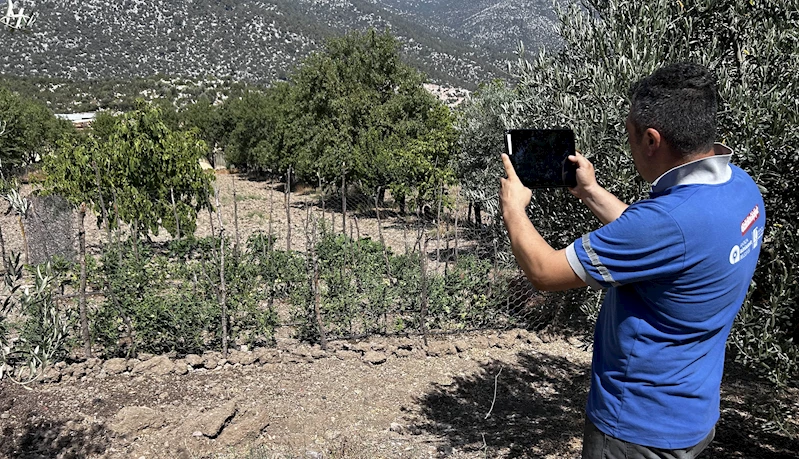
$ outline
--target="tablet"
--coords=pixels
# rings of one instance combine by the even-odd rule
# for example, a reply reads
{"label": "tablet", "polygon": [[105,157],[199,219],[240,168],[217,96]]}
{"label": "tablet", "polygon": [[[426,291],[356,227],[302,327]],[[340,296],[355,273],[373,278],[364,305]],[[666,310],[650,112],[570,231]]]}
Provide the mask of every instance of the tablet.
{"label": "tablet", "polygon": [[575,154],[575,139],[573,131],[569,129],[518,129],[506,131],[507,152],[514,168],[522,183],[529,188],[573,187],[577,186],[576,177],[577,165],[568,160],[568,156]]}

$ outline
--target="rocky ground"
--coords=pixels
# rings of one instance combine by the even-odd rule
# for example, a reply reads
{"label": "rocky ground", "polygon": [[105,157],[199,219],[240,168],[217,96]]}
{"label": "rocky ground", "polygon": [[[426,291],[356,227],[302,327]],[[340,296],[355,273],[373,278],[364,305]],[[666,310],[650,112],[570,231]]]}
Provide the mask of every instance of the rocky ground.
{"label": "rocky ground", "polygon": [[[578,340],[516,330],[431,339],[426,347],[420,338],[380,338],[359,342],[332,342],[327,350],[281,338],[276,348],[238,349],[225,358],[218,353],[180,357],[143,355],[138,359],[93,360],[53,366],[43,381],[25,388],[6,381],[0,384],[0,456],[12,458],[236,458],[517,458],[570,458],[579,456],[590,356]],[[770,397],[758,383],[736,373],[735,365],[731,365],[723,389],[722,419],[709,458],[796,458],[799,442],[776,433],[763,433],[758,426],[764,422],[752,413]]]}

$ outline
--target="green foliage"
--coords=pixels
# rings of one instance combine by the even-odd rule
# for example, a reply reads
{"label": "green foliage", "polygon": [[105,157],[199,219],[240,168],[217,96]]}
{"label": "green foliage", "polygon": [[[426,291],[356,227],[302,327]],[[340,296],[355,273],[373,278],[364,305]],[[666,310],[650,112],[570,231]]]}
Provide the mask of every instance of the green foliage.
{"label": "green foliage", "polygon": [[17,95],[4,87],[0,87],[0,172],[6,176],[13,172],[19,172],[22,167],[34,163],[39,158],[45,156],[59,138],[74,130],[69,122],[57,119],[54,115],[45,105]]}
{"label": "green foliage", "polygon": [[[393,254],[390,249],[370,239],[353,240],[346,236],[324,233],[314,248],[319,264],[320,313],[326,333],[331,337],[354,336],[368,334],[400,333],[420,330],[422,322],[421,306],[422,284],[420,253],[416,252],[400,255]],[[503,276],[495,276],[491,262],[471,256],[463,256],[444,273],[427,268],[427,314],[424,318],[426,327],[432,330],[459,330],[504,325],[513,319],[507,308],[508,293],[507,282]],[[292,298],[293,319],[298,325],[298,335],[305,339],[318,339],[313,297],[309,289],[304,297]],[[313,268],[310,264],[306,275],[313,276]],[[311,283],[309,276],[305,282]]]}
{"label": "green foliage", "polygon": [[324,51],[312,55],[291,75],[289,83],[280,83],[263,92],[248,92],[237,98],[228,99],[221,109],[221,125],[228,134],[224,141],[228,162],[259,172],[283,173],[291,166],[297,179],[315,184],[320,180],[328,184],[339,185],[343,176],[348,184],[356,184],[370,196],[379,188],[391,190],[395,197],[404,197],[417,189],[419,196],[429,198],[442,182],[451,183],[450,156],[457,136],[450,111],[423,88],[423,75],[400,60],[398,41],[388,33],[379,34],[372,30],[364,34],[354,33],[328,41]]}
{"label": "green foliage", "polygon": [[177,229],[176,212],[183,234],[192,234],[196,226],[197,212],[211,206],[210,200],[212,175],[203,172],[198,160],[206,155],[206,144],[196,137],[195,133],[170,129],[164,121],[161,108],[141,102],[135,111],[114,118],[104,117],[97,131],[90,132],[87,136],[64,140],[59,143],[56,153],[45,158],[44,169],[46,174],[45,185],[47,192],[59,194],[75,205],[91,202],[97,215],[101,215],[100,200],[101,194],[108,210],[115,201],[117,214],[123,222],[131,224],[136,230],[157,232],[161,226],[174,235]]}
{"label": "green foliage", "polygon": [[489,212],[495,214],[498,209],[490,207],[497,204],[497,179],[503,172],[501,163],[497,159],[505,150],[505,140],[502,134],[509,127],[504,124],[503,118],[509,105],[518,97],[503,81],[495,81],[481,86],[472,96],[459,107],[457,125],[459,135],[457,149],[454,160],[454,168],[464,196],[471,202],[487,204]]}
{"label": "green foliage", "polygon": [[66,356],[71,320],[70,311],[64,309],[54,299],[53,292],[65,283],[63,273],[56,270],[48,263],[31,268],[35,284],[20,289],[23,272],[19,254],[15,254],[6,261],[7,269],[3,276],[4,299],[0,309],[0,379],[7,375],[18,382],[26,383],[35,380],[44,368],[49,364],[62,359]]}
{"label": "green foliage", "polygon": [[[799,83],[799,52],[798,1],[727,1],[668,2],[661,0],[630,2],[608,0],[590,2],[595,10],[586,12],[576,7],[561,12],[561,31],[566,47],[558,54],[542,54],[532,61],[520,60],[516,69],[519,79],[518,100],[509,106],[504,118],[507,126],[568,127],[575,129],[579,149],[594,163],[603,186],[627,202],[640,198],[647,187],[637,176],[625,144],[624,120],[628,109],[627,96],[630,84],[666,63],[689,59],[709,66],[718,76],[720,97],[719,138],[736,152],[733,161],[751,174],[763,190],[768,216],[767,233],[751,292],[731,336],[736,358],[777,384],[786,384],[798,373],[799,354],[796,340],[799,336],[799,285],[795,280],[799,252],[796,221],[799,153],[796,126],[799,122],[795,89]],[[540,231],[555,246],[564,246],[580,234],[591,230],[596,224],[584,208],[561,194],[534,194],[534,206]],[[595,304],[594,299],[587,299],[586,306]]]}
{"label": "green foliage", "polygon": [[[163,353],[172,351],[180,353],[201,353],[204,349],[217,348],[221,345],[221,308],[219,299],[220,269],[218,252],[221,240],[215,236],[200,239],[186,238],[171,243],[166,254],[155,253],[147,244],[140,244],[136,252],[130,245],[106,247],[98,269],[93,272],[91,282],[106,290],[106,297],[92,320],[95,338],[108,355],[134,354],[138,352]],[[242,255],[225,257],[226,299],[230,337],[233,343],[256,345],[271,342],[278,318],[271,304],[264,304],[270,294],[278,297],[280,289],[277,285],[284,281],[266,278],[263,267],[255,262],[261,255],[260,247],[252,240]],[[277,254],[274,258],[274,266],[291,266]]]}

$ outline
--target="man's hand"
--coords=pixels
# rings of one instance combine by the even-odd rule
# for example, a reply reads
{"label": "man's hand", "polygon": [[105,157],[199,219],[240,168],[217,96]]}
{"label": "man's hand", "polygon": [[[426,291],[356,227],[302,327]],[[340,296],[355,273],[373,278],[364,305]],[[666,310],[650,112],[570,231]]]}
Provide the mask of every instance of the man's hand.
{"label": "man's hand", "polygon": [[595,170],[591,162],[577,151],[575,154],[568,157],[568,160],[577,165],[576,176],[577,185],[573,188],[568,188],[570,192],[579,199],[584,200],[588,199],[596,190],[599,187],[595,175]]}
{"label": "man's hand", "polygon": [[500,178],[500,205],[504,216],[509,212],[520,212],[524,213],[531,200],[532,192],[529,188],[525,187],[519,179],[507,154],[502,154],[502,158],[507,178]]}
{"label": "man's hand", "polygon": [[598,184],[596,180],[594,166],[583,155],[578,152],[572,155],[567,158],[578,166],[576,173],[577,186],[569,189],[571,193],[582,201],[599,219],[603,224],[607,224],[618,218],[628,206]]}

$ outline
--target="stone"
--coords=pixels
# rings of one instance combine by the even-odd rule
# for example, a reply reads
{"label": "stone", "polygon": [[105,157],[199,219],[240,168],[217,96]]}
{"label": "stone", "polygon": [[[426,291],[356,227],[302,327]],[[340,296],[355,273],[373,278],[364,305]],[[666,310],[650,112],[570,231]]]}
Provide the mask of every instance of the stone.
{"label": "stone", "polygon": [[202,367],[203,363],[203,358],[200,356],[196,354],[187,354],[184,359],[186,363],[194,368]]}
{"label": "stone", "polygon": [[414,341],[409,338],[399,338],[401,339],[397,340],[396,346],[401,349],[410,350],[414,348]]}
{"label": "stone", "polygon": [[61,370],[53,366],[48,366],[43,373],[41,378],[41,382],[48,383],[58,383],[61,379]]}
{"label": "stone", "polygon": [[340,350],[335,353],[336,357],[342,360],[352,360],[360,358],[360,354],[358,352],[346,350]]}
{"label": "stone", "polygon": [[387,359],[385,353],[381,352],[373,351],[369,351],[364,354],[363,359],[366,362],[373,365],[383,364]]}
{"label": "stone", "polygon": [[188,373],[189,371],[189,366],[184,359],[177,359],[179,360],[175,360],[173,372],[177,375],[184,375]]}
{"label": "stone", "polygon": [[247,351],[241,351],[239,357],[239,363],[242,365],[251,365],[255,363],[257,359],[257,357],[253,352]]}
{"label": "stone", "polygon": [[320,348],[313,348],[311,351],[311,358],[316,359],[316,360],[324,358],[327,356],[327,352],[323,350]]}
{"label": "stone", "polygon": [[453,355],[457,353],[455,345],[448,341],[436,341],[429,344],[427,351],[427,355],[433,357],[443,356],[448,355]]}
{"label": "stone", "polygon": [[271,349],[266,347],[262,347],[257,349],[254,353],[261,364],[274,363],[280,363],[280,355],[276,349]]}
{"label": "stone", "polygon": [[106,373],[110,375],[114,375],[122,373],[129,370],[127,359],[122,358],[113,358],[105,361],[103,365],[103,369]]}
{"label": "stone", "polygon": [[372,345],[368,342],[362,341],[352,346],[352,350],[365,354],[368,352],[372,351]]}
{"label": "stone", "polygon": [[236,403],[232,401],[222,406],[200,415],[195,422],[196,430],[201,432],[205,437],[212,438],[217,438],[224,428],[232,419],[236,414],[238,410]]}
{"label": "stone", "polygon": [[412,353],[413,352],[407,349],[398,348],[394,353],[398,358],[406,358],[411,356]]}
{"label": "stone", "polygon": [[81,363],[76,363],[69,366],[65,372],[65,373],[70,375],[77,379],[85,375],[86,373],[86,366],[85,362],[79,362]]}
{"label": "stone", "polygon": [[269,425],[270,414],[265,411],[259,412],[246,412],[236,414],[235,421],[228,424],[219,436],[217,440],[220,444],[227,446],[250,445],[255,441],[264,433]]}
{"label": "stone", "polygon": [[136,364],[131,373],[138,374],[146,373],[161,376],[167,375],[173,372],[174,368],[174,363],[166,356],[158,356]]}
{"label": "stone", "polygon": [[472,349],[472,343],[466,340],[460,340],[453,343],[458,353],[459,352],[466,352]]}
{"label": "stone", "polygon": [[228,354],[227,361],[231,363],[232,365],[239,364],[240,364],[240,359],[242,352],[239,351],[234,349],[235,350],[230,350]]}
{"label": "stone", "polygon": [[301,342],[299,340],[291,338],[276,338],[276,345],[277,349],[287,351],[293,351],[296,347],[300,346]]}
{"label": "stone", "polygon": [[267,364],[276,363],[280,360],[278,357],[278,352],[274,349],[260,347],[262,348],[256,348],[253,353],[259,363],[263,364]]}
{"label": "stone", "polygon": [[214,369],[218,366],[221,359],[218,353],[207,353],[203,355],[203,367],[210,370]]}
{"label": "stone", "polygon": [[162,427],[166,418],[158,411],[148,407],[138,406],[130,406],[128,407],[123,407],[113,418],[110,425],[111,430],[124,436],[131,437],[148,428],[156,429]]}
{"label": "stone", "polygon": [[488,339],[484,336],[480,335],[482,336],[476,336],[473,341],[474,341],[474,348],[485,349],[489,347],[490,347]]}

